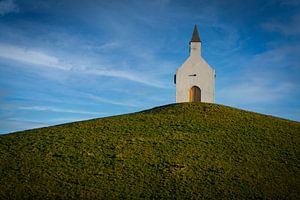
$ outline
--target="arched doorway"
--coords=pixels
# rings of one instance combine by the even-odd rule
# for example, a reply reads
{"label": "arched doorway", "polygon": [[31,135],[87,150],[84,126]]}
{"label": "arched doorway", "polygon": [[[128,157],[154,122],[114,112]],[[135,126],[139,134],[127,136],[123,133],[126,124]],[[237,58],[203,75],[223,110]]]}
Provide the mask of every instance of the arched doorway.
{"label": "arched doorway", "polygon": [[199,87],[195,86],[194,86],[190,88],[189,93],[189,102],[201,102],[201,89]]}

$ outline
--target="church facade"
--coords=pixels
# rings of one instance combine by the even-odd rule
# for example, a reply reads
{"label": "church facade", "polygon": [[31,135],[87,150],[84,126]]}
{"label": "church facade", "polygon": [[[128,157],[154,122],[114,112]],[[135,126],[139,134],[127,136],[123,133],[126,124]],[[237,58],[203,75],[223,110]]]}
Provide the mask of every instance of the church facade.
{"label": "church facade", "polygon": [[201,56],[201,47],[202,43],[200,39],[196,25],[195,25],[191,41],[190,40],[189,46],[190,54],[187,60],[176,70],[176,74],[174,77],[174,81],[176,85],[176,103],[185,102],[201,102],[214,103],[214,95],[215,71]]}

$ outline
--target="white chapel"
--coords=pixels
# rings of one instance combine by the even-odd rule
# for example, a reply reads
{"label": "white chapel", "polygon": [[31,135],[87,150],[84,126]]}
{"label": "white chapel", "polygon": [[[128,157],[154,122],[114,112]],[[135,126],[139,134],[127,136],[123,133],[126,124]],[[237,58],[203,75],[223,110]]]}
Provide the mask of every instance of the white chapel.
{"label": "white chapel", "polygon": [[174,77],[174,81],[176,85],[176,103],[185,102],[203,102],[214,103],[214,90],[215,74],[215,70],[202,58],[201,53],[201,47],[202,43],[200,39],[196,24],[193,33],[192,38],[189,44],[189,56],[185,62],[176,70],[176,74]]}

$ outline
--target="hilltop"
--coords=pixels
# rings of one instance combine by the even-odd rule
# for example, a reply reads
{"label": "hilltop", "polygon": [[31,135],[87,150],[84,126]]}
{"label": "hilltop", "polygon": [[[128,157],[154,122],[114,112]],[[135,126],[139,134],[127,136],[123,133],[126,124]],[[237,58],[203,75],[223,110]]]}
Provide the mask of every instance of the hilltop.
{"label": "hilltop", "polygon": [[216,104],[198,103],[183,103],[164,106],[136,113],[72,123],[14,133],[0,136],[0,199],[123,199],[135,198],[158,199],[266,199],[300,199],[300,123],[232,108]]}

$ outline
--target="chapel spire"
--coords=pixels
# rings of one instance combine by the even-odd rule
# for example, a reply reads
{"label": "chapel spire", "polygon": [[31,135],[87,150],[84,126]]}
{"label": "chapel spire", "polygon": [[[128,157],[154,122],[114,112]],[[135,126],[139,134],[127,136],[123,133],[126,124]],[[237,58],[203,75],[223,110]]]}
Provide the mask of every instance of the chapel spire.
{"label": "chapel spire", "polygon": [[190,42],[201,42],[198,32],[197,25],[195,24],[193,33],[192,38]]}

